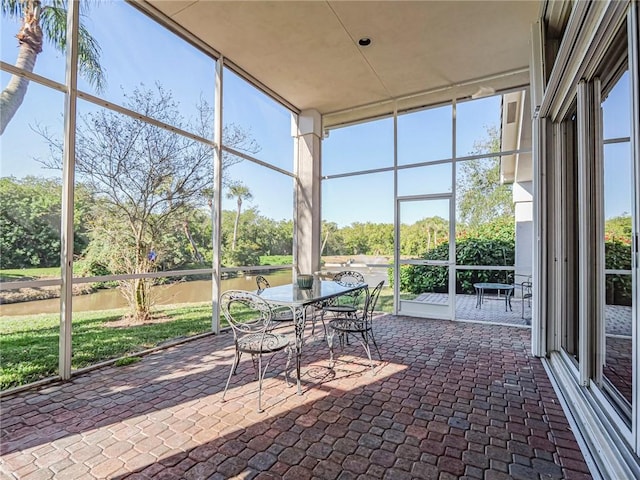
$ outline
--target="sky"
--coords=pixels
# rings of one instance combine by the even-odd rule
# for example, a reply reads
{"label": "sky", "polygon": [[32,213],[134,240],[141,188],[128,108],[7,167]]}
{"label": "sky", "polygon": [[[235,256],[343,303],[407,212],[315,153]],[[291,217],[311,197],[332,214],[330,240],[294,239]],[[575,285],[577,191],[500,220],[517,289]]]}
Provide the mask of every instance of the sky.
{"label": "sky", "polygon": [[[122,1],[96,2],[83,20],[101,48],[101,64],[106,72],[106,89],[98,95],[115,104],[125,104],[125,94],[136,88],[154,88],[158,83],[173,95],[185,117],[195,116],[195,106],[202,100],[214,104],[214,61]],[[0,140],[0,175],[22,177],[27,175],[60,176],[60,171],[44,169],[36,160],[50,157],[47,144],[35,130],[45,128],[59,137],[62,133],[63,93],[32,83],[23,104]],[[291,135],[291,113],[229,71],[225,71],[223,122],[241,126],[262,147],[256,157],[286,170],[293,171],[294,144]],[[394,209],[392,172],[323,181],[323,218],[343,226],[356,222],[392,222]],[[393,166],[393,120],[387,118],[368,123],[330,131],[322,146],[323,164],[322,174],[326,175]],[[452,158],[452,109],[450,105],[399,116],[398,121],[398,165]],[[229,178],[243,181],[254,197],[244,203],[246,207],[256,207],[263,215],[279,220],[292,218],[292,178],[245,161],[229,169]],[[487,128],[500,124],[500,96],[457,104],[456,155],[461,156],[473,153],[474,141],[486,137]],[[617,167],[625,163],[625,145],[610,145],[606,150],[607,171],[605,181],[607,217],[630,211],[631,187],[619,188],[630,179],[628,169]],[[398,177],[398,195],[447,194],[451,192],[451,168],[444,164],[401,171]],[[624,78],[604,103],[605,138],[628,135],[628,93],[622,88],[629,80]],[[64,84],[65,56],[46,44],[36,63],[35,73]],[[17,53],[17,42],[14,37],[20,26],[14,21],[2,17],[0,37],[1,60],[13,64]],[[422,202],[420,209],[408,204],[402,209],[424,216],[447,215],[444,201]],[[79,99],[78,109],[79,115],[102,108]],[[92,86],[80,79],[79,90],[98,96]],[[235,200],[225,198],[223,208],[235,209]],[[6,72],[0,72],[0,80],[4,87],[10,77]]]}

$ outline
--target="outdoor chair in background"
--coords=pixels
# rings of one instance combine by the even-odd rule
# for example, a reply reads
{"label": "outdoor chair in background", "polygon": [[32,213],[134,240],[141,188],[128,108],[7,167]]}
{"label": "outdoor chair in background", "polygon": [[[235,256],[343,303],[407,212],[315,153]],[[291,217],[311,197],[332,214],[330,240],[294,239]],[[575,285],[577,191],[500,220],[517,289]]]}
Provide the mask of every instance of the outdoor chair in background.
{"label": "outdoor chair in background", "polygon": [[528,277],[529,280],[521,282],[521,286],[522,308],[521,318],[524,319],[525,317],[525,300],[528,304],[529,308],[531,308],[532,286],[531,277]]}
{"label": "outdoor chair in background", "polygon": [[384,279],[372,291],[366,290],[366,297],[363,311],[356,311],[351,317],[341,317],[333,319],[329,321],[329,330],[327,334],[327,338],[330,352],[330,365],[333,369],[334,361],[334,354],[333,343],[336,333],[339,336],[342,347],[351,334],[361,343],[368,357],[373,374],[375,374],[371,353],[370,344],[372,343],[376,350],[380,359],[382,359],[372,328],[372,322],[373,316],[380,292],[384,284]]}
{"label": "outdoor chair in background", "polygon": [[[230,290],[223,293],[220,298],[220,307],[223,314],[232,329],[234,337],[235,354],[234,359],[224,391],[222,399],[224,401],[231,378],[236,372],[242,354],[247,353],[251,355],[258,382],[258,412],[262,412],[262,386],[265,374],[271,360],[276,353],[282,351],[287,351],[288,357],[285,369],[285,378],[288,386],[288,371],[292,351],[290,337],[272,332],[273,323],[270,305],[258,295],[251,292],[239,290]],[[269,356],[263,368],[263,359],[265,355]]]}
{"label": "outdoor chair in background", "polygon": [[[326,334],[326,326],[324,320],[324,315],[329,312],[335,317],[350,317],[354,316],[358,309],[364,289],[360,289],[353,292],[348,293],[335,298],[330,301],[325,303],[320,306],[320,317]],[[342,271],[333,276],[333,281],[341,285],[349,287],[363,285],[365,282],[363,275],[356,271]],[[315,329],[315,316],[312,328],[312,335]]]}
{"label": "outdoor chair in background", "polygon": [[[273,308],[272,306],[272,321],[277,322],[288,322],[293,320],[293,313],[289,307]],[[270,283],[268,281],[265,277],[261,275],[256,275],[257,290],[257,294],[260,295],[265,289],[270,287]]]}
{"label": "outdoor chair in background", "polygon": [[265,277],[261,275],[256,275],[256,280],[258,291],[257,293],[259,294],[265,289],[270,287],[270,283],[268,281]]}

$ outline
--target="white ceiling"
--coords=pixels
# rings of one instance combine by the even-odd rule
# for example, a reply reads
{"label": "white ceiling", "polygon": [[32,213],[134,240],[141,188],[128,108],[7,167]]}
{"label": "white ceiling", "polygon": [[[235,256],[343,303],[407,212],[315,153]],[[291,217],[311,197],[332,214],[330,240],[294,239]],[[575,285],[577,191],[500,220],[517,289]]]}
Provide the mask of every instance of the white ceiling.
{"label": "white ceiling", "polygon": [[[540,13],[541,1],[378,1],[258,1],[146,0],[161,14],[224,56],[298,109],[316,109],[334,124],[391,111],[394,99],[401,99],[402,108],[430,104],[470,95],[483,85],[499,90],[528,84],[528,75],[530,26]],[[372,45],[361,48],[356,42],[362,37],[371,37]]]}

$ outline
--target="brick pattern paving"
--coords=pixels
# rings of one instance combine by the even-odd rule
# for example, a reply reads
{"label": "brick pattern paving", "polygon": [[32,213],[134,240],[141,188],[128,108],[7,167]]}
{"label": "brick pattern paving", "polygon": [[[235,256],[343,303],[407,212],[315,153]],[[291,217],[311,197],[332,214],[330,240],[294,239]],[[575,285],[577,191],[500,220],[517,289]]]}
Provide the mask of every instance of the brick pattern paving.
{"label": "brick pattern paving", "polygon": [[303,362],[303,396],[296,395],[294,387],[287,387],[282,372],[284,357],[276,357],[264,387],[265,413],[256,413],[257,392],[250,359],[243,359],[223,404],[220,400],[233,353],[230,333],[204,338],[149,355],[134,365],[98,369],[65,383],[2,398],[2,438],[0,467],[7,478],[36,479],[213,479],[222,478],[347,479],[355,478],[422,479],[585,479],[591,476],[540,361],[529,354],[530,330],[525,328],[415,319],[385,315],[375,319],[375,330],[384,360],[378,363],[373,377],[361,347],[355,342],[338,349],[335,370],[328,370],[328,349],[322,341],[306,344]]}

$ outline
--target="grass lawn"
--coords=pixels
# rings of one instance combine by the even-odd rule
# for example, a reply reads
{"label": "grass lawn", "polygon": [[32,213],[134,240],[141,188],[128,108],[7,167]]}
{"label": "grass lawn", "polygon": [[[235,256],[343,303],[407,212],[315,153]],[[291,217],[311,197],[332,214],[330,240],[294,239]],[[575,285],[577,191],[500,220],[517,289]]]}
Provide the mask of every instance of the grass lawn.
{"label": "grass lawn", "polygon": [[[166,321],[137,325],[123,325],[121,320],[125,310],[115,310],[81,313],[75,314],[73,319],[72,368],[77,369],[151,348],[165,342],[205,332],[211,330],[211,306],[207,304],[199,304],[191,306],[159,308],[156,316],[166,317]],[[37,315],[33,316],[5,317],[0,322],[0,386],[2,390],[46,378],[57,374],[58,368],[59,333],[59,315]]]}
{"label": "grass lawn", "polygon": [[[77,369],[138,352],[173,340],[211,331],[211,304],[194,304],[157,308],[156,316],[163,320],[141,325],[131,325],[121,320],[126,312],[124,309],[73,314],[72,368]],[[0,319],[0,391],[56,375],[58,371],[59,329],[59,315],[50,314],[8,317]],[[387,286],[381,291],[376,310],[391,312],[393,307],[393,290]],[[227,326],[226,321],[222,318],[222,325]]]}
{"label": "grass lawn", "polygon": [[49,267],[47,268],[35,268],[13,269],[4,269],[0,270],[0,281],[18,281],[34,279],[53,278],[60,278],[61,274],[61,270],[60,267]]}

